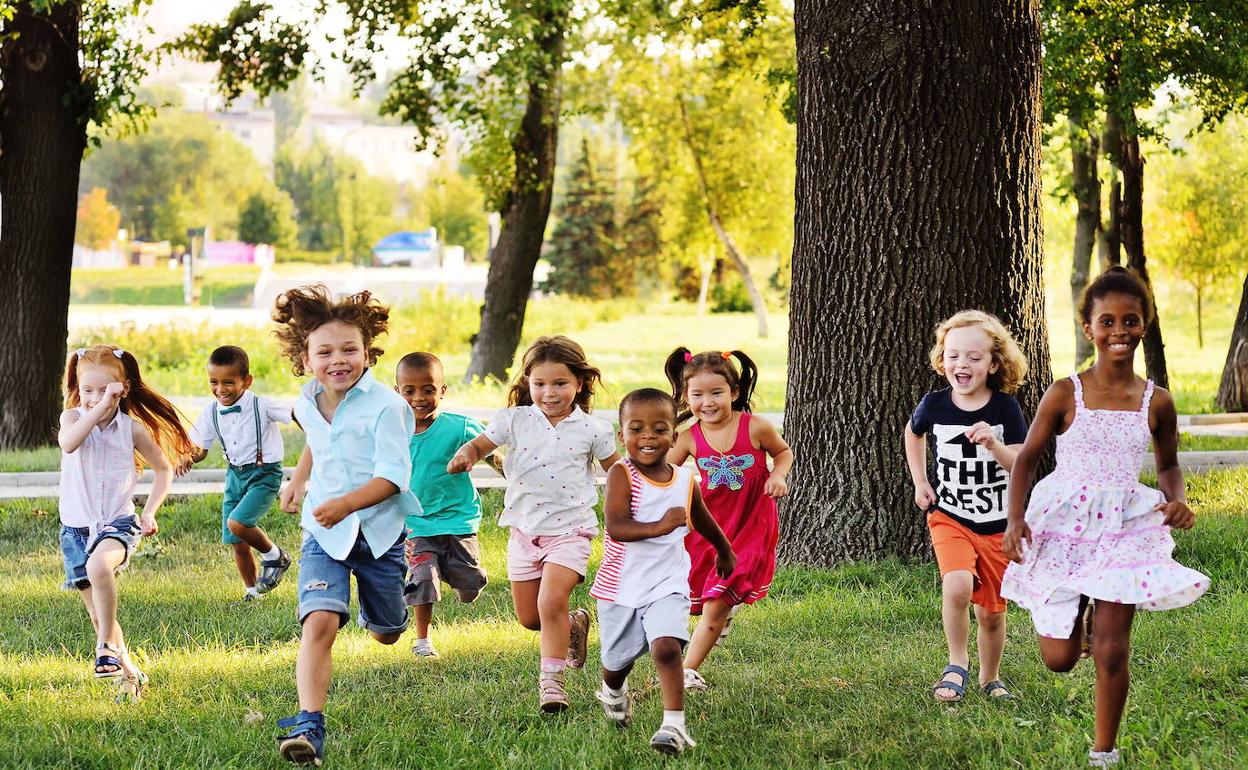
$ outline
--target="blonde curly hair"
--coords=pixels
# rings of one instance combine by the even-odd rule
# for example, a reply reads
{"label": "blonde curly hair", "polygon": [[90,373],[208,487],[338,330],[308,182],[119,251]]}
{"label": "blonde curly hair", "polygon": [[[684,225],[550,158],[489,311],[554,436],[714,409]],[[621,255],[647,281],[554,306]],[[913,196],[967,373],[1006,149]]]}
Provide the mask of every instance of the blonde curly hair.
{"label": "blonde curly hair", "polygon": [[992,357],[997,369],[989,374],[987,382],[992,389],[1011,394],[1018,389],[1027,374],[1029,366],[1025,357],[1009,331],[996,316],[979,310],[965,310],[957,313],[939,324],[935,330],[935,344],[930,352],[930,361],[933,369],[943,377],[947,375],[943,365],[944,345],[947,333],[955,328],[976,327],[984,331],[992,340]]}

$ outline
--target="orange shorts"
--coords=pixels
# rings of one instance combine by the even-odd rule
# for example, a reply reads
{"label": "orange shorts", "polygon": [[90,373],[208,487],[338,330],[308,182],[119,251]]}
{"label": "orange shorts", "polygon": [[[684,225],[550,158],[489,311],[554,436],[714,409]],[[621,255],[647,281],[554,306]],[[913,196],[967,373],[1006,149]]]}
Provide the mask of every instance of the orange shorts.
{"label": "orange shorts", "polygon": [[964,570],[971,572],[974,578],[974,588],[971,599],[972,603],[993,612],[1003,612],[1006,608],[1006,602],[1000,595],[1002,580],[1008,561],[1002,552],[1003,533],[988,535],[976,533],[938,509],[928,515],[927,520],[941,577],[953,571]]}

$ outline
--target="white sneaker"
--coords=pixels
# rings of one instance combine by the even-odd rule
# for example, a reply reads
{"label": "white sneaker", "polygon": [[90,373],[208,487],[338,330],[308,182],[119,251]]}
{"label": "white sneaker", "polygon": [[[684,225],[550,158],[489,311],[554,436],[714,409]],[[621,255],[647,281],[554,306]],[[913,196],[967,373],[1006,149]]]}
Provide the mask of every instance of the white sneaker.
{"label": "white sneaker", "polygon": [[705,691],[709,689],[710,685],[696,669],[684,668],[684,689],[691,691]]}
{"label": "white sneaker", "polygon": [[626,727],[631,723],[632,713],[632,704],[627,692],[617,696],[611,693],[604,681],[594,695],[602,704],[606,717],[618,727],[622,728]]}
{"label": "white sneaker", "polygon": [[423,657],[439,657],[439,654],[427,637],[425,638],[417,639],[412,648],[412,652],[418,656]]}
{"label": "white sneaker", "polygon": [[687,749],[697,746],[696,742],[690,737],[684,728],[673,724],[665,724],[654,733],[650,741],[651,747],[661,753],[668,755],[678,755]]}
{"label": "white sneaker", "polygon": [[1107,752],[1089,751],[1089,766],[1098,768],[1115,767],[1120,763],[1120,755],[1117,748]]}

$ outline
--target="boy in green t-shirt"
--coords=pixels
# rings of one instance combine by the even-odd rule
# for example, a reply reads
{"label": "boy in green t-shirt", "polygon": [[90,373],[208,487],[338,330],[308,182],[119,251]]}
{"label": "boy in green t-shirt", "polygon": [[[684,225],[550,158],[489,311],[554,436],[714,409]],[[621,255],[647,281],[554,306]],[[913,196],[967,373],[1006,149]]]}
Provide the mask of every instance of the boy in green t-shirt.
{"label": "boy in green t-shirt", "polygon": [[480,563],[477,534],[482,516],[480,500],[469,474],[448,474],[445,467],[460,447],[484,431],[483,425],[473,417],[439,411],[439,404],[446,391],[442,363],[431,353],[417,352],[404,355],[396,368],[396,391],[407,401],[415,416],[415,429],[408,445],[412,462],[411,489],[421,503],[422,513],[406,518],[405,555],[409,570],[405,590],[406,603],[412,608],[414,625],[418,636],[412,651],[423,658],[438,655],[429,638],[433,602],[440,600],[440,580],[454,588],[463,602],[474,602],[486,585],[487,575]]}

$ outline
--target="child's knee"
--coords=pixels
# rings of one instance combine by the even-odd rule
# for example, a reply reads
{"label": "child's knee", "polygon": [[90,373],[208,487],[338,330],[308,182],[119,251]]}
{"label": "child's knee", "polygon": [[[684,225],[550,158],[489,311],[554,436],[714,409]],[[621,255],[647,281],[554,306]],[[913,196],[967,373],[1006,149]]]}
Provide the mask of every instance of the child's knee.
{"label": "child's knee", "polygon": [[1080,655],[1078,649],[1072,652],[1068,651],[1063,651],[1059,652],[1042,650],[1041,655],[1043,663],[1049,670],[1059,673],[1065,673],[1071,671],[1079,661]]}
{"label": "child's knee", "polygon": [[655,640],[651,647],[651,656],[656,668],[664,668],[681,666],[683,661],[682,656],[682,648],[679,640],[671,637],[663,637]]}
{"label": "child's knee", "polygon": [[398,642],[401,637],[402,633],[381,633],[374,631],[370,631],[372,638],[383,645],[392,645]]}
{"label": "child's knee", "polygon": [[556,594],[552,592],[551,594],[543,594],[539,596],[537,604],[537,613],[539,617],[548,621],[558,618],[561,615],[565,615],[569,612],[568,597]]}
{"label": "child's knee", "polygon": [[1106,634],[1092,636],[1092,655],[1098,670],[1113,674],[1126,669],[1129,659],[1129,641],[1128,637]]}
{"label": "child's knee", "polygon": [[516,607],[516,617],[518,622],[525,628],[532,631],[540,631],[541,627],[541,618],[536,607]]}
{"label": "child's knee", "polygon": [[240,537],[252,528],[245,524],[232,518],[227,520],[227,526],[230,532],[236,537]]}
{"label": "child's knee", "polygon": [[106,558],[102,555],[94,556],[88,559],[86,565],[86,571],[92,586],[97,587],[101,585],[107,585],[112,583],[114,574],[112,566]]}
{"label": "child's knee", "polygon": [[1001,611],[995,612],[976,606],[976,618],[977,622],[986,632],[993,633],[999,632],[1004,629],[1005,623],[1005,612]]}
{"label": "child's knee", "polygon": [[945,574],[942,579],[942,593],[948,599],[962,605],[969,605],[974,588],[974,575],[966,570],[954,570]]}
{"label": "child's knee", "polygon": [[336,612],[318,610],[312,612],[305,617],[302,624],[302,644],[332,644],[337,634],[341,620]]}

